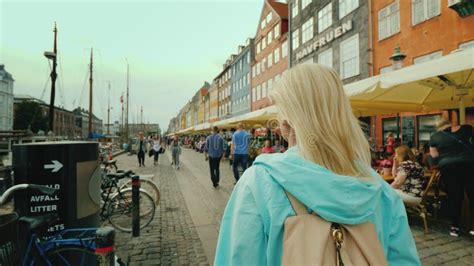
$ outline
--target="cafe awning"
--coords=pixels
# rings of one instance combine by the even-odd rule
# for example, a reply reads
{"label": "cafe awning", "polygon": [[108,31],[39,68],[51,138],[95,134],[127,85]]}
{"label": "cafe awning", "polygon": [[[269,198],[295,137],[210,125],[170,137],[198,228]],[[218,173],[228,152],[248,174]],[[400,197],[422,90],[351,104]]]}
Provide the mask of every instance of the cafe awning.
{"label": "cafe awning", "polygon": [[363,116],[411,111],[417,112],[441,109],[451,109],[460,108],[460,121],[464,124],[465,108],[474,106],[474,49],[458,51],[434,60],[424,63],[410,66],[394,71],[376,76],[347,85],[344,88],[350,99],[354,112],[358,116]]}
{"label": "cafe awning", "polygon": [[212,126],[225,127],[235,126],[239,123],[242,123],[246,125],[260,125],[265,126],[272,120],[276,119],[276,106],[270,106],[265,108],[251,112],[238,116],[219,121],[212,124]]}

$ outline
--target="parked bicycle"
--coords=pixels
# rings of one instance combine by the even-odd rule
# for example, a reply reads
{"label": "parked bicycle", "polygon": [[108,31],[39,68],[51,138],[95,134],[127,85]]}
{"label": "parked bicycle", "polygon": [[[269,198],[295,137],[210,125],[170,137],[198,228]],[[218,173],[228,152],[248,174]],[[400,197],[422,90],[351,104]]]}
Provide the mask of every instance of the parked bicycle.
{"label": "parked bicycle", "polygon": [[[47,235],[48,228],[58,221],[58,216],[54,213],[38,216],[25,216],[18,218],[18,214],[14,213],[3,215],[0,216],[0,220],[4,221],[8,220],[8,223],[1,224],[0,228],[2,235],[0,246],[0,265],[44,265],[115,265],[116,262],[123,266],[120,260],[116,260],[115,256],[113,255],[114,245],[113,241],[114,229],[109,227],[99,228],[86,228],[66,229],[52,235]],[[44,194],[51,195],[55,194],[57,189],[51,188],[44,186],[29,184],[20,184],[12,187],[5,192],[0,198],[0,206],[4,205],[16,191],[30,189]],[[21,249],[23,245],[18,237],[21,231],[32,233],[22,260],[19,254],[25,250]],[[4,229],[10,230],[10,232],[3,232]]]}
{"label": "parked bicycle", "polygon": [[[125,232],[132,232],[132,211],[134,208],[135,204],[132,200],[132,187],[121,189],[118,184],[120,179],[131,178],[134,174],[131,170],[120,173],[109,173],[102,176],[102,182],[101,186],[102,192],[102,205],[100,214],[103,222],[107,220],[116,228]],[[143,189],[140,189],[139,203],[140,217],[140,228],[142,229],[149,225],[153,219],[156,207],[154,199],[148,192]]]}
{"label": "parked bicycle", "polygon": [[[151,180],[140,177],[140,188],[144,190],[149,193],[152,197],[154,201],[156,206],[159,204],[160,198],[160,192],[156,184]],[[121,183],[121,185],[119,181],[120,189],[120,190],[133,187],[132,186],[132,181],[131,179],[127,179],[127,180]],[[119,173],[123,173],[125,171],[121,170],[116,171]]]}

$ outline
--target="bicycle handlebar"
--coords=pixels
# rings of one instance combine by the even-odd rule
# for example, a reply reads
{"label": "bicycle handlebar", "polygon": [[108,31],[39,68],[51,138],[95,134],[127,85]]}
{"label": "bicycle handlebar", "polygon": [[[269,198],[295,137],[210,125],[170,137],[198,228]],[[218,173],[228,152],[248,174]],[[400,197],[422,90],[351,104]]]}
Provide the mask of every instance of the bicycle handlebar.
{"label": "bicycle handlebar", "polygon": [[19,184],[10,188],[3,193],[0,197],[0,206],[1,206],[7,203],[9,198],[17,191],[19,190],[32,189],[40,192],[45,194],[52,195],[58,191],[58,189],[52,188],[46,186],[33,184]]}

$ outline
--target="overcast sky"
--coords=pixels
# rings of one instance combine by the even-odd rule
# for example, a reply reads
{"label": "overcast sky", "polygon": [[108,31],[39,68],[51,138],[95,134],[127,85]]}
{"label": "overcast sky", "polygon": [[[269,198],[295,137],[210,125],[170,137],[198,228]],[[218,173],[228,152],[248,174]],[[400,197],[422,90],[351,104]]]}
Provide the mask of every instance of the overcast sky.
{"label": "overcast sky", "polygon": [[58,50],[59,57],[56,105],[62,105],[71,110],[77,106],[88,107],[88,84],[87,79],[90,49],[94,48],[94,112],[106,122],[107,104],[107,82],[111,81],[111,120],[119,120],[121,114],[119,98],[126,87],[126,57],[130,65],[130,122],[137,122],[140,106],[144,111],[144,121],[159,123],[162,129],[166,130],[169,121],[200,87],[206,81],[211,81],[222,69],[223,64],[230,54],[236,53],[238,45],[245,43],[246,39],[255,35],[263,0],[210,0],[130,1],[68,1],[42,1],[0,0],[0,61],[14,77],[14,94],[27,94],[49,103],[50,83],[45,87],[50,70],[49,61],[43,55],[43,51],[53,51],[53,27],[55,20],[58,25]]}

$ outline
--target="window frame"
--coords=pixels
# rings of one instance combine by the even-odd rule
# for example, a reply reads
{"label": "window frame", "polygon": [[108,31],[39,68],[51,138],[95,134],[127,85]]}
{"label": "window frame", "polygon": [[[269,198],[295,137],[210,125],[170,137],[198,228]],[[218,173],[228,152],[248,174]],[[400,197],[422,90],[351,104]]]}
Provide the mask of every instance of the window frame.
{"label": "window frame", "polygon": [[[299,48],[300,44],[299,38],[299,34],[300,28],[298,28],[294,30],[292,34],[292,50],[294,51]],[[294,44],[296,43],[297,45]]]}
{"label": "window frame", "polygon": [[301,43],[304,44],[314,38],[314,19],[312,16],[303,23],[301,28],[302,32],[302,39]]}
{"label": "window frame", "polygon": [[[440,15],[441,13],[441,1],[439,0],[411,0],[411,12],[412,26],[414,26],[424,22],[433,18]],[[419,21],[415,21],[415,5],[418,3],[416,2],[420,3],[423,8],[423,16]],[[437,3],[437,10],[430,18],[429,9],[429,5],[428,7],[429,2],[432,3]]]}
{"label": "window frame", "polygon": [[322,64],[323,65],[333,68],[334,68],[334,56],[332,47],[329,48],[323,51],[318,54],[318,63],[321,64],[321,60],[322,57],[329,53],[331,54],[330,59],[331,57],[331,64],[330,66],[326,64]]}
{"label": "window frame", "polygon": [[[339,20],[340,20],[346,16],[351,13],[358,8],[360,4],[359,1],[360,0],[339,0],[338,2]],[[341,10],[342,10],[341,6],[341,2],[350,2],[348,1],[353,2],[357,2],[351,10],[345,10],[344,9],[345,13],[342,13]]]}
{"label": "window frame", "polygon": [[[391,3],[384,7],[384,8],[380,9],[377,15],[378,37],[378,41],[382,41],[383,40],[391,37],[400,32],[400,7],[399,2],[400,1],[396,0]],[[381,25],[382,25],[381,21],[386,22],[385,20],[389,21],[388,22],[387,26],[388,24],[387,35],[382,37],[381,36]],[[398,23],[396,31],[392,29],[391,21],[394,14],[396,14],[397,19]],[[397,5],[397,12],[395,13],[390,13],[391,11],[390,10],[393,5]],[[385,11],[387,14],[382,20],[381,17],[381,13]]]}
{"label": "window frame", "polygon": [[[327,29],[333,24],[332,11],[332,2],[330,2],[318,11],[318,33],[320,33]],[[324,21],[326,21],[326,20],[329,15],[329,24],[323,26],[325,26],[323,29],[322,26]],[[329,11],[328,13],[326,9],[329,7]]]}
{"label": "window frame", "polygon": [[[340,55],[340,71],[341,79],[345,79],[353,77],[360,75],[360,44],[359,33],[357,33],[341,42],[339,50],[340,52],[339,57]],[[344,51],[343,47],[348,43],[355,40],[357,41],[357,47],[356,52],[357,50],[357,60],[356,69],[357,69],[355,73],[350,75],[351,76],[346,76],[344,70],[344,62],[349,60],[344,60],[343,55]]]}

